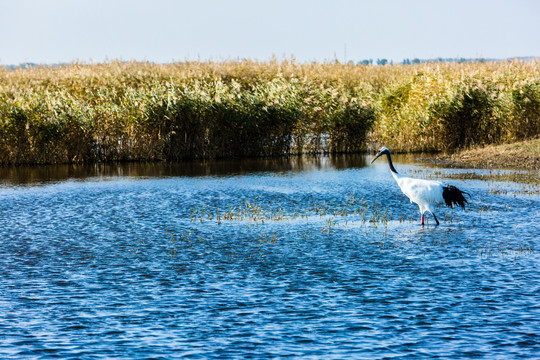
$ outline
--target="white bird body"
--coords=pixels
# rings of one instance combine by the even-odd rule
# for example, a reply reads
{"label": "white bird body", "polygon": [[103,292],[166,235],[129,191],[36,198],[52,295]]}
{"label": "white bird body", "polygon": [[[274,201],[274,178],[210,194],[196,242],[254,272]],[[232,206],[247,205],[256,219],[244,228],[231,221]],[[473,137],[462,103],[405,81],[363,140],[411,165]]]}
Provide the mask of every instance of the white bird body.
{"label": "white bird body", "polygon": [[445,203],[442,195],[443,191],[443,184],[437,181],[433,181],[421,179],[417,179],[404,176],[391,172],[403,193],[409,198],[411,203],[416,203],[419,207],[422,214],[427,211],[433,213],[437,205]]}
{"label": "white bird body", "polygon": [[380,156],[384,154],[387,155],[389,166],[393,177],[404,194],[410,199],[411,203],[416,203],[419,207],[421,214],[421,222],[424,226],[424,213],[427,211],[433,215],[437,225],[439,225],[439,221],[435,215],[435,210],[438,205],[443,204],[453,208],[453,204],[458,204],[464,208],[464,204],[468,202],[463,196],[463,194],[469,194],[458,189],[454,186],[450,185],[444,185],[438,181],[419,179],[404,176],[398,173],[395,169],[392,162],[390,152],[387,148],[381,147],[377,155],[372,161],[372,163]]}

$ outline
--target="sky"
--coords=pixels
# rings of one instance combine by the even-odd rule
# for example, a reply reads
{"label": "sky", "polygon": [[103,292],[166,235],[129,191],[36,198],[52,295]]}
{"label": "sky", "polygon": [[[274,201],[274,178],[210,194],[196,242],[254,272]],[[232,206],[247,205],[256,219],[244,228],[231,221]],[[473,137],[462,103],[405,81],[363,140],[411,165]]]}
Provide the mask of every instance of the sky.
{"label": "sky", "polygon": [[164,63],[188,60],[205,60],[220,61],[242,59],[266,61],[274,57],[279,60],[294,57],[298,62],[323,61],[355,61],[383,58],[396,62],[406,59],[459,58],[509,58],[525,56],[540,56],[540,0],[373,0],[369,1],[355,0],[195,0],[189,1],[151,0],[0,0],[0,64],[8,65],[28,62],[53,64],[74,62],[100,62],[114,60],[132,60]]}

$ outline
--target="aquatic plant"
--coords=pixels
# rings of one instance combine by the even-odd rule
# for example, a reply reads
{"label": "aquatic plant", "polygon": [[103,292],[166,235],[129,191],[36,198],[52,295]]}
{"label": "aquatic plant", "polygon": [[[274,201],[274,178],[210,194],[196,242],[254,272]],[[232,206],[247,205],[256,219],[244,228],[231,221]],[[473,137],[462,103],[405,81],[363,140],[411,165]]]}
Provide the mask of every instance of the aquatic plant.
{"label": "aquatic plant", "polygon": [[178,160],[185,159],[283,155],[319,152],[356,152],[365,150],[368,142],[383,142],[397,151],[448,150],[480,144],[516,141],[540,135],[540,64],[533,62],[465,63],[461,64],[437,63],[401,66],[375,66],[323,63],[298,64],[294,61],[274,61],[267,62],[243,61],[219,62],[187,62],[164,65],[132,62],[114,62],[91,65],[76,63],[65,66],[10,69],[0,67],[0,164],[30,164],[117,161]]}
{"label": "aquatic plant", "polygon": [[453,64],[429,64],[416,68],[413,73],[405,73],[394,82],[388,84],[377,100],[377,118],[371,139],[377,141],[400,151],[441,151],[465,148],[475,145],[509,142],[533,138],[539,135],[537,111],[539,104],[540,65],[536,63],[513,62]]}

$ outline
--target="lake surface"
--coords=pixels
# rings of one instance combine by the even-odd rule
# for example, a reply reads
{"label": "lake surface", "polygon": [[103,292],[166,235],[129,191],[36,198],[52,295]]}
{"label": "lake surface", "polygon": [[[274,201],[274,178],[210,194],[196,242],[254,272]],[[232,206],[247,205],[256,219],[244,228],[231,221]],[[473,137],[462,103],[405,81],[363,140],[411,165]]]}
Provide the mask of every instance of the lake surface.
{"label": "lake surface", "polygon": [[[534,358],[540,355],[540,197],[537,182],[526,184],[491,180],[488,170],[446,169],[432,162],[415,162],[413,158],[395,158],[399,172],[451,183],[473,195],[468,210],[439,208],[440,227],[427,215],[427,225],[421,228],[418,208],[401,193],[383,158],[370,166],[367,156],[347,156],[235,162],[69,166],[0,169],[0,358],[9,358],[247,358],[294,357],[311,358]],[[454,179],[472,174],[472,180]]]}

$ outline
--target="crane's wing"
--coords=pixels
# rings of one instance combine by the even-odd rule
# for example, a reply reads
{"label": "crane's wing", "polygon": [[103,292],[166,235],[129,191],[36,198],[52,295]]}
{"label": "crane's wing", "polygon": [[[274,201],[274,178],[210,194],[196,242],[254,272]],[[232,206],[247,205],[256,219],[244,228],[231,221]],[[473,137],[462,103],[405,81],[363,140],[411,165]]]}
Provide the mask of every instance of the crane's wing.
{"label": "crane's wing", "polygon": [[423,203],[427,204],[440,203],[444,203],[443,195],[443,186],[440,182],[420,179],[416,179],[405,177],[397,179],[398,184],[405,195],[413,202],[419,204]]}

